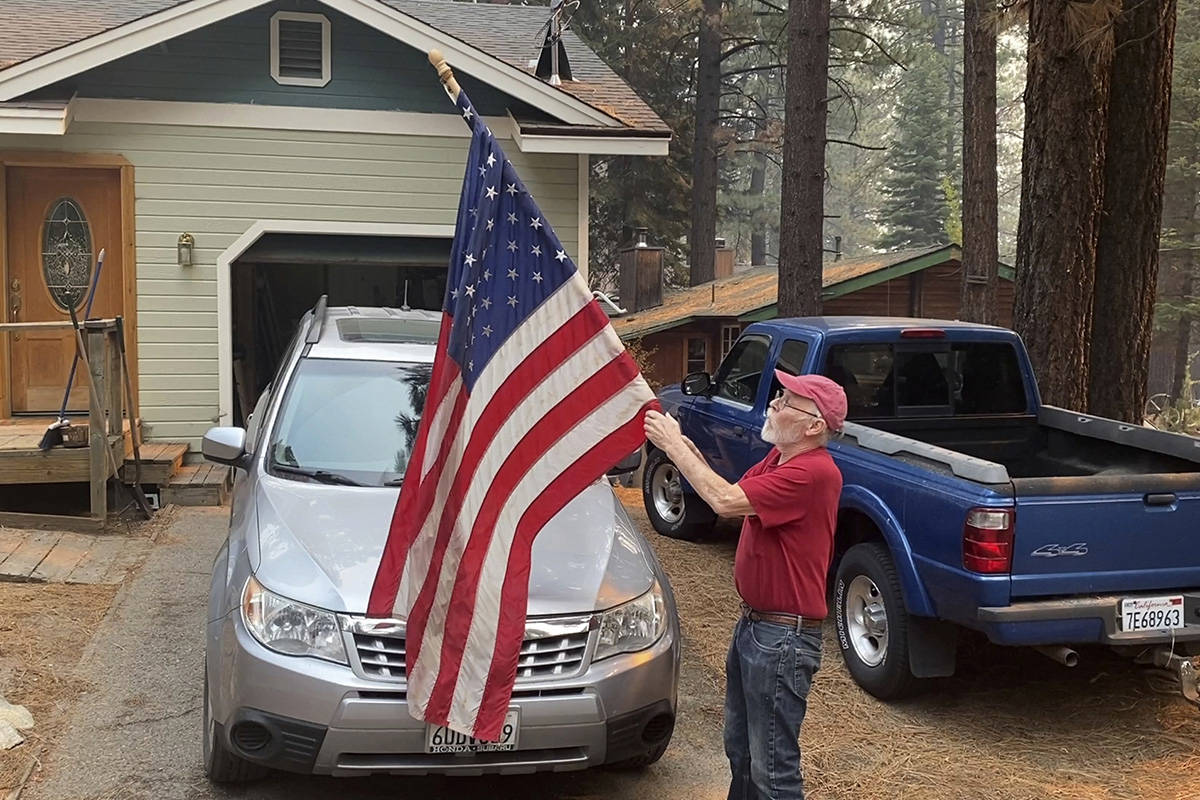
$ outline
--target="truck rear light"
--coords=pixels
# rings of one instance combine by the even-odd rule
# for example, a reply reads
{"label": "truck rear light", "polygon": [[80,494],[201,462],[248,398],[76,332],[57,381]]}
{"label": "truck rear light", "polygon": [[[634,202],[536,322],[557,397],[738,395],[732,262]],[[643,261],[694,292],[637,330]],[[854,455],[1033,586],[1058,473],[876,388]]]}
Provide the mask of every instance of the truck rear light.
{"label": "truck rear light", "polygon": [[1014,535],[1014,516],[1012,510],[976,508],[968,512],[964,526],[963,539],[963,567],[970,571],[983,574],[1003,574],[1011,571]]}
{"label": "truck rear light", "polygon": [[925,328],[910,328],[901,331],[900,337],[904,339],[940,339],[945,338],[946,333],[943,329]]}

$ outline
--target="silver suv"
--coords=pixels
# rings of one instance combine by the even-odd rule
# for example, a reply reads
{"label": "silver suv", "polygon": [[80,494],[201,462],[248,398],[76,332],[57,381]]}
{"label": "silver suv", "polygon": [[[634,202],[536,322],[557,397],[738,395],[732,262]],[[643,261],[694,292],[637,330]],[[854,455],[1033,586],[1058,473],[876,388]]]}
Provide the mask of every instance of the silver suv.
{"label": "silver suv", "polygon": [[577,769],[603,764],[648,765],[663,755],[674,727],[680,651],[678,620],[670,586],[655,556],[603,479],[570,502],[537,537],[533,549],[525,638],[512,702],[518,729],[502,750],[411,719],[406,707],[404,620],[367,619],[364,612],[416,431],[432,366],[440,316],[428,311],[325,307],[324,299],[302,319],[271,386],[259,398],[247,428],[211,428],[202,441],[206,459],[236,467],[229,535],[215,558],[207,616],[203,749],[206,772],[213,781],[247,781],[272,769],[321,774],[471,774]]}

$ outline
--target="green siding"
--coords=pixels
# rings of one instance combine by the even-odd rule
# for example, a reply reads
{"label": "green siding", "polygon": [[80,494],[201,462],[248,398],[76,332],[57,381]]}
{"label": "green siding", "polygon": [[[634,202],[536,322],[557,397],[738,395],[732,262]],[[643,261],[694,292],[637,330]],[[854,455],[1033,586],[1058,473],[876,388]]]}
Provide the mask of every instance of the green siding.
{"label": "green siding", "polygon": [[[0,135],[0,150],[50,150],[123,154],[135,167],[136,250],[140,401],[149,439],[188,441],[198,450],[199,439],[218,415],[217,257],[259,219],[399,223],[454,224],[468,145],[464,138],[76,122],[63,137]],[[503,141],[507,153],[569,252],[578,253],[578,156],[523,153],[510,141]],[[176,239],[186,230],[195,236],[194,267],[180,269],[176,262]]]}
{"label": "green siding", "polygon": [[[444,113],[449,102],[424,53],[316,2],[271,3],[88,71],[56,86],[52,94],[75,93],[82,97],[233,103],[289,106]],[[331,81],[324,87],[278,85],[270,75],[270,17],[278,10],[323,13],[331,22]],[[486,115],[504,115],[509,108],[517,115],[535,115],[530,107],[457,69],[456,76],[476,107]]]}

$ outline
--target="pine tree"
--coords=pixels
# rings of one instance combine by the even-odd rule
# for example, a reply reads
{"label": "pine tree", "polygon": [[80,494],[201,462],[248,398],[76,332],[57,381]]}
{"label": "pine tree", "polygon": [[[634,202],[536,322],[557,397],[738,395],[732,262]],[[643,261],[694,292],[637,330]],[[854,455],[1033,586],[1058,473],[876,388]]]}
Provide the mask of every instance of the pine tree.
{"label": "pine tree", "polygon": [[887,171],[883,190],[885,201],[881,210],[880,222],[885,231],[877,245],[884,249],[936,245],[947,241],[946,229],[950,213],[945,187],[955,171],[953,164],[947,163],[945,144],[948,130],[953,136],[951,116],[947,107],[944,58],[935,52],[925,51],[917,57],[904,74],[898,95],[894,121],[894,133],[886,158]]}

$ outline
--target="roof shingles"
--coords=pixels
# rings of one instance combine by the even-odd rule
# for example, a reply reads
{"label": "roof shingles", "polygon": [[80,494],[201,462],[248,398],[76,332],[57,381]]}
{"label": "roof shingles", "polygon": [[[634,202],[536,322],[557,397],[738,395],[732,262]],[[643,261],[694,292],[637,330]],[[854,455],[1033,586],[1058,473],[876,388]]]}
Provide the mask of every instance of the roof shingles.
{"label": "roof shingles", "polygon": [[[0,71],[52,51],[192,0],[2,0],[3,13],[0,19]],[[369,0],[387,5],[468,44],[523,72],[530,72],[527,61],[539,54],[549,7],[454,2],[450,0]],[[558,89],[605,113],[627,127],[650,136],[670,136],[671,128],[614,72],[570,30],[563,37],[575,80],[564,82]],[[592,134],[604,129],[589,129]]]}

